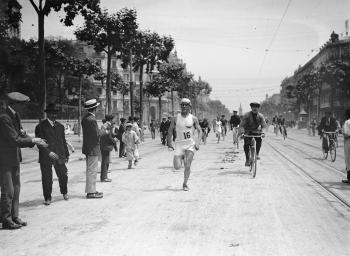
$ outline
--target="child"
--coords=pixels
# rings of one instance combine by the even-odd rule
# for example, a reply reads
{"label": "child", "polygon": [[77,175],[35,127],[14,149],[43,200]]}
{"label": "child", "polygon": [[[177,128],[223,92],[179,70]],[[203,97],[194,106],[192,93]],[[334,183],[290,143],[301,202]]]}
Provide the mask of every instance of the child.
{"label": "child", "polygon": [[140,142],[140,140],[135,131],[132,130],[132,126],[134,126],[130,123],[127,123],[126,125],[126,129],[122,137],[122,141],[125,143],[126,157],[129,162],[128,169],[131,169],[132,167],[132,162],[134,159],[134,164],[136,167],[138,160],[138,155],[137,144],[141,143]]}

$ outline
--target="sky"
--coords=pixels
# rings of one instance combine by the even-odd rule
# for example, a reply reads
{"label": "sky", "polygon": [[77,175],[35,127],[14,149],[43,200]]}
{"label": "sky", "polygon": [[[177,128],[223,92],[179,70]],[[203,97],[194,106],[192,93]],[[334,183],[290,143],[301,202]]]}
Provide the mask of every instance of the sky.
{"label": "sky", "polygon": [[[213,89],[210,98],[219,100],[230,110],[237,109],[241,103],[244,111],[248,111],[250,102],[264,100],[266,94],[271,95],[280,91],[281,81],[286,77],[292,75],[299,65],[303,65],[316,54],[321,46],[328,41],[333,30],[337,33],[345,35],[345,20],[350,18],[350,0],[344,0],[206,0],[101,0],[101,7],[112,13],[124,7],[137,9],[138,21],[140,29],[147,29],[162,35],[169,35],[173,37],[175,42],[175,48],[180,58],[186,63],[188,71],[210,84]],[[45,19],[45,36],[60,36],[65,38],[74,39],[73,33],[77,26],[82,26],[83,18],[76,18],[74,27],[65,27],[58,21],[63,14],[53,12]],[[37,15],[28,0],[19,0],[23,7],[22,39],[37,38]]]}

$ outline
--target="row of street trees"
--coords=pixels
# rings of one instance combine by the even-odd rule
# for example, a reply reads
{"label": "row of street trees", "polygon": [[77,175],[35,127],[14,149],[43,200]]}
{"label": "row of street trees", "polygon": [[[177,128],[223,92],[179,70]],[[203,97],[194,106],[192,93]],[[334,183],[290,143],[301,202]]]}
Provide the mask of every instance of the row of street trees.
{"label": "row of street trees", "polygon": [[[207,111],[221,108],[221,102],[214,101],[210,102],[216,108],[211,108],[201,102],[197,103],[198,95],[209,95],[211,91],[210,85],[200,79],[196,81],[191,73],[187,72],[185,64],[177,60],[169,61],[169,56],[173,49],[175,44],[171,36],[161,36],[157,33],[139,29],[137,22],[137,13],[135,9],[124,8],[111,14],[106,10],[101,10],[99,0],[78,0],[74,1],[66,0],[36,0],[29,0],[38,17],[38,41],[26,41],[7,37],[9,27],[16,27],[21,19],[21,6],[17,0],[4,0],[8,3],[7,8],[8,19],[0,21],[0,91],[19,89],[24,92],[28,93],[33,101],[40,103],[40,109],[43,118],[48,97],[56,96],[62,105],[65,101],[64,91],[74,91],[78,96],[79,109],[82,100],[96,95],[96,90],[88,78],[92,76],[99,81],[106,90],[106,113],[111,113],[111,91],[118,91],[124,96],[130,94],[130,103],[131,115],[134,116],[134,102],[132,72],[139,72],[139,99],[138,111],[142,121],[144,94],[159,98],[160,115],[162,98],[166,92],[170,92],[172,100],[172,111],[174,115],[174,91],[181,97],[188,97],[192,99],[196,110]],[[67,40],[51,41],[45,40],[45,18],[53,12],[63,11],[64,17],[59,21],[67,26],[71,26],[76,16],[81,15],[84,19],[84,24],[74,32],[78,40],[83,41],[93,46],[96,52],[107,54],[107,70],[106,74],[93,60],[85,58],[85,53],[77,48],[73,42]],[[128,86],[120,75],[111,71],[111,59],[115,56],[121,59],[123,68],[129,68],[130,74],[130,82]],[[154,79],[144,85],[143,80],[144,72]]]}

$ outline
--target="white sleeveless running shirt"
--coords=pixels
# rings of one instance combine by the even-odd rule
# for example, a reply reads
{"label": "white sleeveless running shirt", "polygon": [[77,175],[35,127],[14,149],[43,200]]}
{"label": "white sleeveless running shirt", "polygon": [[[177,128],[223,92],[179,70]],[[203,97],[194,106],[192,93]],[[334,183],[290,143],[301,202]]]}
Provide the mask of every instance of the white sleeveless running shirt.
{"label": "white sleeveless running shirt", "polygon": [[185,117],[182,116],[180,112],[177,116],[176,123],[176,141],[180,142],[181,141],[193,141],[194,127],[194,123],[192,114],[189,114]]}

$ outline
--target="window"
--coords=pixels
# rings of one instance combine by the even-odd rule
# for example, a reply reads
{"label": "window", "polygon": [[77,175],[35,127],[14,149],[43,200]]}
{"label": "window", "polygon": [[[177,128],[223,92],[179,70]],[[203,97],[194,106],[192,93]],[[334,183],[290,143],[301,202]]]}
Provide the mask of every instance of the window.
{"label": "window", "polygon": [[123,76],[124,82],[129,82],[129,74],[124,74]]}

